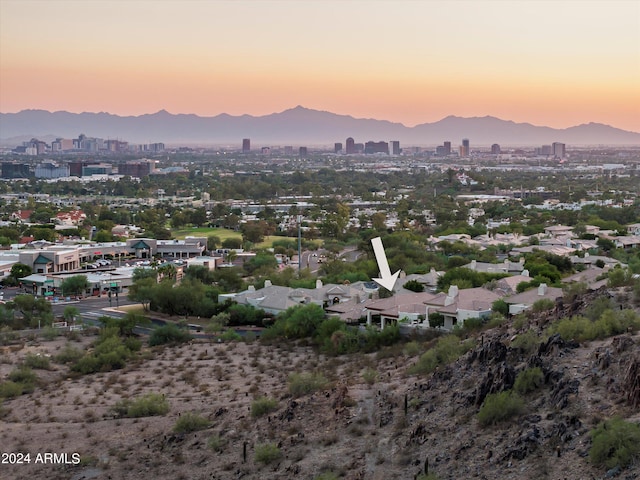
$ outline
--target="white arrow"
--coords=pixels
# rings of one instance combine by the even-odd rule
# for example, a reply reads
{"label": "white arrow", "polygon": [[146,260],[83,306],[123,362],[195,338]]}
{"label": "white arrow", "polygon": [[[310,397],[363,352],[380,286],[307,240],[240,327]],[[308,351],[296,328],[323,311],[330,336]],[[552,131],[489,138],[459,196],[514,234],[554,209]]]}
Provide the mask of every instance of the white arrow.
{"label": "white arrow", "polygon": [[376,237],[371,240],[374,252],[379,269],[381,278],[374,278],[373,280],[380,285],[390,291],[392,291],[399,274],[400,270],[392,275],[390,269],[383,245],[380,237]]}

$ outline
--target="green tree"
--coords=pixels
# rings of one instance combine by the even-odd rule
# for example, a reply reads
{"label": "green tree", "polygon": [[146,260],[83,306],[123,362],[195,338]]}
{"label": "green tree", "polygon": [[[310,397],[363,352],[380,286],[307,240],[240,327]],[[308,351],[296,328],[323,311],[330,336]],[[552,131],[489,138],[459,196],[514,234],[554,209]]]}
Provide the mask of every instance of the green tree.
{"label": "green tree", "polygon": [[151,321],[145,316],[132,312],[127,312],[124,317],[120,318],[104,316],[98,319],[104,324],[105,328],[116,328],[120,336],[129,336],[133,335],[133,331],[136,326],[141,325],[143,326],[151,324]]}
{"label": "green tree", "polygon": [[157,268],[157,273],[161,280],[166,279],[175,280],[177,275],[177,269],[175,265],[171,263],[165,263]]}
{"label": "green tree", "polygon": [[15,296],[10,305],[15,308],[15,310],[21,313],[24,321],[32,327],[35,327],[45,325],[50,325],[53,319],[51,303],[43,298],[37,298],[29,294],[24,294]]}
{"label": "green tree", "polygon": [[371,219],[372,223],[372,226],[375,230],[380,231],[386,230],[386,215],[381,212],[377,212],[372,215]]}
{"label": "green tree", "polygon": [[80,311],[75,307],[71,305],[68,305],[64,308],[63,313],[63,318],[68,322],[74,322],[77,317],[78,319],[80,315]]}
{"label": "green tree", "polygon": [[423,292],[425,288],[423,284],[422,284],[416,280],[410,280],[403,285],[404,288],[415,292]]}
{"label": "green tree", "polygon": [[207,250],[212,251],[216,249],[221,243],[220,237],[213,235],[209,235],[207,238]]}
{"label": "green tree", "polygon": [[141,303],[144,311],[148,311],[150,303],[154,297],[157,284],[154,278],[147,277],[134,282],[129,288],[128,295],[129,300]]}
{"label": "green tree", "polygon": [[192,210],[189,214],[190,221],[194,226],[199,227],[203,225],[207,222],[207,218],[206,211],[203,207]]}
{"label": "green tree", "polygon": [[85,275],[75,275],[70,277],[69,277],[62,281],[61,285],[62,295],[79,295],[84,293],[89,286],[89,283]]}
{"label": "green tree", "polygon": [[147,278],[153,279],[153,283],[157,283],[157,277],[158,273],[155,268],[138,268],[140,267],[134,269],[132,277],[132,280],[134,283],[140,280]]}
{"label": "green tree", "polygon": [[237,237],[229,237],[222,241],[222,247],[226,249],[238,249],[242,247],[242,239]]}
{"label": "green tree", "polygon": [[11,268],[10,272],[10,276],[17,281],[22,278],[26,277],[32,274],[32,269],[30,266],[20,263],[15,263]]}

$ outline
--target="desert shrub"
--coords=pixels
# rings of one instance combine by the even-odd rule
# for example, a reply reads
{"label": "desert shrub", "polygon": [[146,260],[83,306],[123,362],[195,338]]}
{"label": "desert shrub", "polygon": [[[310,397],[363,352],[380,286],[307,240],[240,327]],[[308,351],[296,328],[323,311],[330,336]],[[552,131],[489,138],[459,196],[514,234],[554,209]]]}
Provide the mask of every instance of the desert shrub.
{"label": "desert shrub", "polygon": [[338,480],[339,476],[336,474],[332,472],[325,472],[321,474],[315,477],[314,476],[314,480]]}
{"label": "desert shrub", "polygon": [[72,370],[84,374],[99,372],[106,372],[123,368],[131,354],[129,350],[124,345],[120,345],[110,352],[88,354],[79,359],[72,367]]}
{"label": "desert shrub", "polygon": [[598,425],[595,429],[590,432],[592,440],[592,445],[589,452],[590,459],[594,464],[606,466],[608,468],[613,468],[617,466],[625,467],[640,458],[640,425],[616,417]]}
{"label": "desert shrub", "polygon": [[544,382],[544,375],[542,371],[538,366],[521,371],[517,376],[514,385],[514,390],[520,394],[525,394],[533,391],[540,387]]}
{"label": "desert shrub", "polygon": [[265,464],[269,464],[278,460],[282,457],[282,453],[275,443],[267,443],[263,444],[257,444],[255,447],[255,461]]}
{"label": "desert shrub", "polygon": [[431,474],[421,474],[415,478],[417,479],[415,480],[439,480],[439,476],[438,478],[435,474],[429,473]]}
{"label": "desert shrub", "polygon": [[41,334],[46,341],[51,341],[58,337],[61,333],[61,331],[51,326],[46,326],[42,329]]}
{"label": "desert shrub", "polygon": [[219,337],[225,342],[236,342],[241,340],[242,338],[235,330],[231,329],[228,329],[224,331],[224,333]]}
{"label": "desert shrub", "polygon": [[524,409],[524,401],[518,394],[512,391],[505,391],[486,395],[484,402],[477,415],[478,420],[482,426],[493,425],[505,421],[521,413]]}
{"label": "desert shrub", "polygon": [[417,341],[412,341],[405,344],[403,350],[404,355],[409,356],[414,356],[418,355],[420,351],[420,347]]}
{"label": "desert shrub", "polygon": [[188,342],[192,338],[190,334],[187,330],[179,328],[176,324],[167,324],[155,329],[149,337],[149,345],[154,346],[168,344],[176,344]]}
{"label": "desert shrub", "polygon": [[322,375],[317,373],[294,373],[289,376],[289,393],[295,397],[299,397],[325,388],[328,383],[327,379]]}
{"label": "desert shrub", "polygon": [[221,452],[224,448],[226,446],[227,442],[224,438],[219,435],[215,434],[217,435],[212,435],[208,440],[207,444],[209,448],[217,452]]}
{"label": "desert shrub", "polygon": [[488,328],[495,328],[500,326],[504,324],[506,320],[506,317],[499,313],[495,312],[490,315],[486,324],[487,329]]}
{"label": "desert shrub", "polygon": [[330,339],[334,332],[345,328],[345,322],[338,317],[333,316],[326,319],[320,323],[317,327],[316,332],[316,336],[318,340],[318,343],[322,344],[326,339]]}
{"label": "desert shrub", "polygon": [[505,316],[509,314],[509,305],[502,299],[498,299],[492,303],[492,311],[496,313],[503,314],[501,315]]}
{"label": "desert shrub", "polygon": [[360,343],[361,347],[364,352],[374,352],[384,346],[388,346],[392,345],[400,339],[400,328],[398,324],[386,325],[383,330],[378,330],[377,328],[369,327],[363,332],[365,333],[360,332]]}
{"label": "desert shrub", "polygon": [[132,352],[137,352],[141,350],[142,346],[142,342],[138,339],[134,337],[130,336],[125,338],[123,344],[124,342],[125,347]]}
{"label": "desert shrub", "polygon": [[511,343],[511,348],[517,348],[521,350],[525,353],[532,353],[539,345],[541,340],[539,335],[533,330],[529,329],[527,332],[517,335]]}
{"label": "desert shrub", "polygon": [[112,408],[117,415],[134,418],[161,415],[166,414],[169,410],[169,406],[168,402],[163,395],[156,393],[149,393],[135,399],[124,399],[116,403],[116,405]]}
{"label": "desert shrub", "polygon": [[32,370],[32,369],[26,366],[20,366],[9,373],[8,379],[13,382],[25,384],[33,384],[36,382],[37,378],[36,374]]}
{"label": "desert shrub", "polygon": [[342,320],[337,317],[324,318],[324,312],[321,307],[313,304],[303,306],[292,307],[280,314],[273,325],[263,331],[260,338],[262,343],[272,343],[279,339],[309,339],[325,353],[331,355],[338,355],[360,351],[373,352],[384,346],[392,345],[400,339],[400,333],[399,326],[395,324],[387,326],[381,330],[370,326],[363,330],[347,326]]}
{"label": "desert shrub", "polygon": [[437,342],[434,347],[422,354],[416,364],[409,368],[409,374],[427,374],[431,372],[440,365],[445,365],[454,361],[469,350],[473,345],[472,341],[461,342],[457,336],[452,335],[448,335],[440,338]]}
{"label": "desert shrub", "polygon": [[190,412],[186,412],[181,415],[176,422],[174,426],[173,431],[177,433],[186,433],[205,429],[209,427],[209,421],[205,418],[199,415]]}
{"label": "desert shrub", "polygon": [[277,408],[277,401],[274,399],[266,397],[259,397],[254,400],[251,405],[251,414],[253,417],[257,417],[265,415],[273,411]]}
{"label": "desert shrub", "polygon": [[373,385],[376,381],[378,377],[378,372],[374,369],[370,368],[366,368],[362,374],[363,380],[369,385]]}
{"label": "desert shrub", "polygon": [[584,311],[584,316],[595,322],[606,311],[615,308],[615,304],[613,300],[607,296],[603,296],[595,299],[586,307]]}
{"label": "desert shrub", "polygon": [[87,354],[78,359],[72,366],[72,370],[84,374],[99,372],[104,372],[124,368],[127,362],[134,354],[117,334],[118,329],[114,327],[110,327],[102,329],[98,339],[95,344],[93,352]]}
{"label": "desert shrub", "polygon": [[585,317],[581,316],[577,316],[562,319],[552,325],[547,329],[550,335],[557,333],[565,340],[587,341],[606,338],[615,335],[626,332],[627,330],[636,331],[640,328],[640,317],[632,310],[609,310],[604,311],[596,321],[592,321]]}
{"label": "desert shrub", "polygon": [[527,318],[525,314],[521,313],[522,314],[515,315],[513,319],[512,325],[515,330],[520,330],[524,327],[529,323]]}
{"label": "desert shrub", "polygon": [[552,300],[548,299],[540,299],[536,301],[535,301],[532,306],[532,311],[535,313],[539,313],[551,310],[555,307],[555,303]]}
{"label": "desert shrub", "polygon": [[478,331],[482,329],[484,325],[484,319],[477,317],[479,318],[469,318],[465,320],[462,326],[458,325],[454,325],[452,332],[455,335],[460,338],[467,338],[470,333]]}
{"label": "desert shrub", "polygon": [[0,399],[5,398],[11,398],[19,396],[23,394],[23,386],[21,383],[17,383],[9,380],[4,382],[0,383]]}
{"label": "desert shrub", "polygon": [[29,354],[24,357],[23,364],[27,367],[35,369],[42,369],[46,370],[50,369],[50,361],[48,357],[41,355]]}
{"label": "desert shrub", "polygon": [[64,364],[73,363],[79,360],[84,355],[82,351],[76,348],[69,344],[66,344],[59,354],[54,357],[54,359],[56,362]]}

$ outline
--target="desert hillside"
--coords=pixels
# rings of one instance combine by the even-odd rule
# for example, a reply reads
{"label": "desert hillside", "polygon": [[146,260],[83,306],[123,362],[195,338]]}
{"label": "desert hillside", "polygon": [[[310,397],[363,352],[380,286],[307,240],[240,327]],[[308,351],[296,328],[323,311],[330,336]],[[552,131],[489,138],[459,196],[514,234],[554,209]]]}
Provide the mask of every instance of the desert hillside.
{"label": "desert hillside", "polygon": [[[631,332],[597,341],[577,343],[562,340],[558,334],[540,342],[545,322],[533,316],[516,323],[510,322],[472,334],[473,346],[452,363],[440,365],[430,374],[410,374],[420,362],[420,353],[436,346],[436,339],[415,339],[368,354],[325,356],[303,343],[278,342],[267,346],[258,341],[222,343],[199,341],[164,347],[144,347],[123,369],[80,376],[60,361],[60,354],[86,350],[97,337],[88,335],[50,340],[35,339],[2,347],[0,378],[5,379],[27,360],[37,366],[33,391],[3,401],[0,440],[3,452],[30,454],[30,463],[1,465],[2,479],[246,479],[412,479],[426,472],[439,479],[545,479],[639,478],[640,468],[637,459],[624,469],[594,465],[589,459],[591,432],[603,420],[618,416],[637,424],[640,420],[639,400],[640,336]],[[520,372],[537,368],[542,375],[526,389],[518,410],[503,420],[478,416],[489,395],[513,390]],[[169,407],[152,417],[128,408],[141,398]],[[36,463],[37,453],[67,453],[67,464]],[[48,358],[40,366],[34,358]]]}

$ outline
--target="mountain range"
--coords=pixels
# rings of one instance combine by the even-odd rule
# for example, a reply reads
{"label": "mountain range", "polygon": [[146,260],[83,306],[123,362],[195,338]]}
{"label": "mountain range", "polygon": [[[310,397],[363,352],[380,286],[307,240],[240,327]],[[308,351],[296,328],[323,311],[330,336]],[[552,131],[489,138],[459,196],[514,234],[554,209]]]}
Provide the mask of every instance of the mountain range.
{"label": "mountain range", "polygon": [[57,137],[75,138],[82,133],[90,137],[119,139],[135,143],[148,143],[161,142],[171,145],[240,145],[243,138],[250,138],[253,148],[271,145],[333,145],[336,141],[344,144],[347,137],[353,137],[356,142],[399,140],[403,146],[438,145],[450,140],[454,148],[461,143],[462,138],[468,138],[472,146],[498,144],[505,146],[535,146],[560,142],[570,145],[640,145],[640,133],[628,131],[597,123],[590,123],[561,129],[503,120],[492,116],[464,118],[451,115],[437,122],[421,124],[411,127],[383,120],[357,118],[298,106],[281,112],[260,116],[222,114],[212,117],[204,117],[193,114],[172,114],[164,110],[138,116],[120,116],[108,113],[71,113],[64,111],[24,110],[17,113],[0,113],[0,142],[4,145],[16,145],[33,137],[49,142]]}

